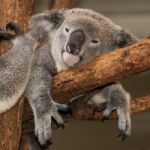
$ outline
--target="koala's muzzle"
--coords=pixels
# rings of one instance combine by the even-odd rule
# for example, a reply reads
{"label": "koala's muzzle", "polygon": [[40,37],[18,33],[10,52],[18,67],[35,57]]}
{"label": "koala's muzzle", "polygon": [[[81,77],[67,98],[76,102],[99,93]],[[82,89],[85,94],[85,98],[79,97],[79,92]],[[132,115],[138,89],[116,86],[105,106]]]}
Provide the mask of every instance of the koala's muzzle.
{"label": "koala's muzzle", "polygon": [[73,54],[74,55],[78,55],[81,50],[81,48],[85,40],[85,35],[81,30],[77,30],[75,31],[70,34],[69,40],[66,47],[66,51],[69,53]]}

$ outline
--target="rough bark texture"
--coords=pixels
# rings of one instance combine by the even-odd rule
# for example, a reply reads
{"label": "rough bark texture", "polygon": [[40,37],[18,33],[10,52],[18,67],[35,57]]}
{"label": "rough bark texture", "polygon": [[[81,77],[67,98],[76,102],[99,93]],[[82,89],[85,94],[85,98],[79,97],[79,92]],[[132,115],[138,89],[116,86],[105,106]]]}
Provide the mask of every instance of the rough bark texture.
{"label": "rough bark texture", "polygon": [[19,143],[21,135],[22,119],[22,113],[24,101],[23,98],[22,98],[18,104],[12,109],[6,113],[1,115],[0,116],[0,150],[17,150],[19,146]]}
{"label": "rough bark texture", "polygon": [[97,87],[97,86],[101,86],[116,80],[122,79],[141,72],[146,71],[150,69],[150,39],[145,39],[131,46],[125,48],[119,49],[111,53],[96,57],[95,59],[84,65],[80,67],[68,70],[60,73],[54,78],[52,88],[52,95],[55,100],[62,103],[63,102],[67,102],[69,98],[80,94],[86,91],[88,91]]}
{"label": "rough bark texture", "polygon": [[72,8],[75,4],[77,0],[48,0],[49,9],[53,8],[56,9],[70,8]]}
{"label": "rough bark texture", "polygon": [[[21,125],[22,120],[23,106],[24,102],[23,97],[18,104],[12,109],[4,114],[0,115],[0,150],[17,150],[19,147],[19,143],[21,135],[21,129],[22,123]],[[25,32],[27,28],[27,23],[31,15],[34,0],[1,0],[0,3],[0,27],[3,29],[5,29],[6,24],[11,21],[18,23]],[[11,44],[4,42],[6,43],[0,43],[0,55],[8,50],[11,46]]]}

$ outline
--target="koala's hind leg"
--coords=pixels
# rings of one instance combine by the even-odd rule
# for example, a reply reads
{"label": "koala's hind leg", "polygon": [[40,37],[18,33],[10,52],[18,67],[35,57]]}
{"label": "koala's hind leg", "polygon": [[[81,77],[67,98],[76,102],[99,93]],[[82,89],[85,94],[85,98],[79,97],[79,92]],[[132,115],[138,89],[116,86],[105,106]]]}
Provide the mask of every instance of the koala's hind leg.
{"label": "koala's hind leg", "polygon": [[23,33],[20,28],[20,26],[12,22],[9,22],[6,26],[6,30],[9,30],[7,29],[12,30],[16,33],[14,34],[12,34],[7,32],[0,28],[0,41],[4,41],[9,40],[7,41],[12,40]]}
{"label": "koala's hind leg", "polygon": [[118,119],[118,124],[119,134],[118,136],[119,140],[124,140],[130,135],[131,131],[131,126],[130,109],[130,96],[123,88],[121,84],[117,83],[116,84],[112,84],[105,87],[98,93],[91,98],[91,101],[94,106],[100,111],[104,110],[103,113],[102,121],[103,121],[110,118],[109,117],[112,111],[115,110],[117,111]]}

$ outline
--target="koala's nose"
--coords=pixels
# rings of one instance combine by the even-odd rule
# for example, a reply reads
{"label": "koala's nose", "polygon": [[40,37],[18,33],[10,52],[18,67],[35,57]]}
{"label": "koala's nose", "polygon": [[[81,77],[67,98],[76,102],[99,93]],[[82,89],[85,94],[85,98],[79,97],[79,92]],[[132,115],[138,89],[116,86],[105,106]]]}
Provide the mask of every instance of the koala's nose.
{"label": "koala's nose", "polygon": [[70,34],[69,40],[67,44],[66,50],[67,52],[75,55],[79,54],[79,53],[81,50],[81,48],[85,40],[85,35],[81,30],[77,30],[73,32]]}

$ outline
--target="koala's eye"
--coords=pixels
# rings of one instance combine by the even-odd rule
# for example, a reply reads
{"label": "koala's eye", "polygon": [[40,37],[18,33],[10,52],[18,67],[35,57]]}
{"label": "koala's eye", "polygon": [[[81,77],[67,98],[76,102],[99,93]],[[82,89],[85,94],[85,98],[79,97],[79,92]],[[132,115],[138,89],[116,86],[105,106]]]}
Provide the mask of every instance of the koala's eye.
{"label": "koala's eye", "polygon": [[68,34],[69,30],[68,27],[67,29],[66,27],[65,30]]}
{"label": "koala's eye", "polygon": [[98,40],[91,40],[91,43],[96,44],[98,43]]}

